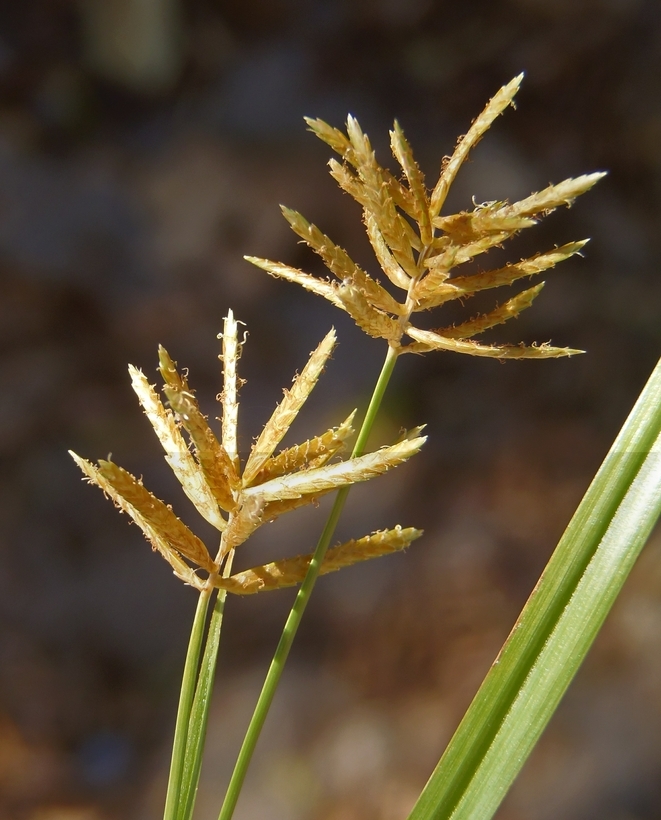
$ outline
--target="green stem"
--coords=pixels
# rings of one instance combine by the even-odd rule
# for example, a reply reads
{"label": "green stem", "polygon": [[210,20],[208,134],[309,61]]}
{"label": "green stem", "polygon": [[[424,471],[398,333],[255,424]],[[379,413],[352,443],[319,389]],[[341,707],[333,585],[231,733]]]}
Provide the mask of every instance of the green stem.
{"label": "green stem", "polygon": [[[320,568],[343,509],[350,487],[346,486],[338,491],[333,507],[319,540],[305,578],[299,590],[285,625],[246,733],[227,791],[218,820],[229,820],[232,816],[255,748],[283,671],[290,650],[319,573]],[[398,350],[390,346],[385,361],[375,387],[352,453],[352,458],[362,454],[371,431],[384,394],[397,360]]]}
{"label": "green stem", "polygon": [[170,770],[164,814],[164,820],[176,820],[179,804],[179,800],[191,709],[195,690],[201,647],[204,634],[205,620],[211,592],[211,588],[201,591],[193,622],[184,668],[176,721]]}
{"label": "green stem", "polygon": [[208,716],[215,675],[225,601],[227,592],[220,589],[212,613],[205,648],[190,716],[187,743],[180,790],[180,805],[183,811],[179,816],[184,820],[190,820],[193,813],[199,780],[208,720]]}

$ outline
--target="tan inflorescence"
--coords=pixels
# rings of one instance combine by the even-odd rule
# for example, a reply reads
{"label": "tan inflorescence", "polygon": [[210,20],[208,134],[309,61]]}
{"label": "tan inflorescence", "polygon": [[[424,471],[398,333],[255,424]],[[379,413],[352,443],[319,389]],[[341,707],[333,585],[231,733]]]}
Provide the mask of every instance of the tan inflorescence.
{"label": "tan inflorescence", "polygon": [[458,143],[452,156],[444,160],[438,181],[430,192],[406,138],[397,121],[390,133],[392,153],[403,171],[401,181],[378,163],[369,140],[354,117],[348,116],[346,134],[318,119],[306,119],[311,130],[343,159],[330,161],[330,173],[344,191],[361,205],[368,238],[388,283],[406,293],[401,302],[350,258],[347,252],[297,212],[283,207],[283,213],[295,233],[318,255],[335,278],[327,281],[281,263],[254,257],[245,258],[272,275],[292,281],[325,298],[348,313],[368,335],[385,339],[399,353],[422,353],[437,349],[499,359],[565,357],[582,351],[543,344],[491,345],[474,341],[475,336],[518,315],[532,304],[544,283],[528,289],[491,310],[458,325],[429,330],[418,329],[409,322],[413,314],[443,305],[450,300],[468,298],[483,290],[507,285],[554,267],[558,263],[581,251],[587,240],[571,243],[504,267],[470,275],[456,273],[459,267],[529,227],[561,205],[570,206],[577,197],[590,189],[605,174],[595,173],[568,179],[514,203],[490,202],[477,205],[472,210],[442,217],[441,211],[451,186],[464,160],[494,121],[512,103],[524,75],[520,75],[499,90]]}
{"label": "tan inflorescence", "polygon": [[[238,405],[237,362],[241,352],[237,323],[231,311],[225,320],[222,344],[223,379],[221,436],[219,440],[210,426],[185,378],[164,348],[159,348],[159,369],[164,382],[165,406],[142,372],[129,366],[133,388],[165,452],[165,459],[198,512],[220,532],[220,545],[215,557],[167,505],[148,491],[138,479],[108,459],[95,465],[70,453],[89,480],[99,486],[141,529],[154,548],[162,554],[179,578],[200,590],[209,584],[241,595],[293,585],[302,581],[311,556],[301,556],[228,575],[233,552],[261,525],[303,505],[316,503],[318,497],[341,487],[368,480],[409,459],[425,442],[418,428],[401,441],[368,454],[330,463],[343,449],[352,432],[353,413],[337,427],[276,453],[277,449],[320,376],[337,341],[333,329],[325,336],[271,415],[241,469],[237,445]],[[330,549],[321,567],[322,573],[405,548],[422,533],[417,529],[396,527]]]}

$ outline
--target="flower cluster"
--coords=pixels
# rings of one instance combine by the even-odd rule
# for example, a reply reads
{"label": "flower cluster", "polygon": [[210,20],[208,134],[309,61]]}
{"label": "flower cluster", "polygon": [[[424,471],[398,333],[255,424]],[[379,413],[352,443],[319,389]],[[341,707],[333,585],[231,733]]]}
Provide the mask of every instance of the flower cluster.
{"label": "flower cluster", "polygon": [[[233,553],[260,525],[300,506],[315,503],[320,496],[341,487],[373,478],[410,458],[426,440],[415,432],[396,443],[371,453],[331,463],[352,433],[353,413],[338,426],[300,444],[275,452],[317,381],[335,345],[335,332],[331,330],[312,354],[256,440],[242,468],[237,449],[238,402],[237,393],[237,363],[241,350],[237,335],[238,325],[231,312],[225,319],[222,346],[223,377],[221,438],[215,436],[184,376],[164,349],[159,349],[160,371],[169,408],[164,405],[142,372],[129,366],[133,388],[165,452],[165,459],[199,514],[220,532],[220,546],[214,558],[202,541],[175,515],[171,508],[144,487],[142,481],[111,461],[102,460],[96,465],[70,453],[90,481],[98,485],[141,529],[154,548],[160,552],[180,579],[200,590],[209,584],[241,595],[293,585],[303,580],[312,555],[299,556],[230,575]],[[421,535],[419,530],[397,526],[330,549],[321,567],[321,574],[404,548]]]}
{"label": "flower cluster", "polygon": [[[547,270],[581,250],[588,240],[573,242],[513,264],[472,275],[457,275],[455,269],[503,242],[562,205],[570,205],[576,197],[588,190],[605,174],[594,173],[563,181],[515,203],[488,202],[454,215],[439,215],[460,166],[493,122],[512,102],[524,75],[520,75],[500,89],[458,143],[452,156],[445,159],[436,185],[430,193],[406,137],[396,121],[390,134],[392,151],[403,172],[402,182],[377,162],[369,140],[354,117],[348,117],[346,134],[322,121],[306,119],[311,130],[343,159],[329,161],[331,177],[362,206],[367,235],[382,270],[390,284],[406,293],[401,302],[350,258],[348,253],[297,212],[283,207],[283,213],[295,233],[316,252],[336,279],[324,280],[283,264],[254,257],[244,258],[273,275],[295,282],[344,309],[369,336],[385,338],[398,353],[422,353],[438,349],[500,359],[566,357],[582,351],[545,345],[485,345],[472,338],[492,327],[515,317],[532,304],[545,283],[532,286],[489,311],[462,323],[433,330],[420,329],[409,323],[412,315],[457,299],[464,300],[483,290],[511,284],[521,279]],[[401,342],[405,335],[412,341]]]}

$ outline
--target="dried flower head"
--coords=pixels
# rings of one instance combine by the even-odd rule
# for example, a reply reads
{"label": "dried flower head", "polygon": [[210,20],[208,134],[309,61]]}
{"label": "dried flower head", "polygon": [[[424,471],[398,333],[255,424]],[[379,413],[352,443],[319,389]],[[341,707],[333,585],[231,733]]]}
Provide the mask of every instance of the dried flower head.
{"label": "dried flower head", "polygon": [[[580,251],[588,240],[574,242],[504,267],[470,275],[457,274],[455,269],[532,225],[561,205],[570,206],[576,197],[586,192],[605,174],[594,173],[563,181],[515,203],[488,202],[454,215],[440,216],[447,194],[463,162],[494,121],[512,102],[524,75],[520,75],[499,90],[458,143],[452,156],[444,160],[439,180],[430,192],[406,138],[397,121],[390,133],[392,153],[403,170],[401,182],[377,162],[369,140],[354,117],[348,116],[346,134],[318,119],[305,118],[311,130],[343,159],[329,161],[331,177],[362,206],[367,235],[382,270],[390,284],[406,293],[401,302],[359,266],[323,232],[297,212],[283,207],[283,213],[295,233],[319,255],[336,280],[323,280],[280,263],[254,257],[245,258],[271,274],[299,284],[345,310],[368,335],[384,338],[399,353],[421,353],[439,349],[492,358],[545,358],[571,355],[582,351],[545,345],[486,345],[473,340],[475,336],[516,316],[531,305],[545,283],[530,287],[489,312],[457,325],[425,331],[410,324],[411,315],[457,299],[463,300],[483,290],[507,285],[549,269]],[[413,341],[403,344],[404,335]]]}
{"label": "dried flower head", "polygon": [[[198,512],[220,532],[220,546],[214,558],[204,544],[167,506],[144,487],[141,481],[111,461],[102,460],[96,465],[70,453],[89,480],[99,486],[141,529],[152,545],[171,565],[176,575],[187,583],[200,589],[208,584],[242,594],[294,585],[303,579],[310,555],[257,567],[229,577],[229,556],[262,524],[300,506],[315,503],[320,496],[344,486],[368,480],[409,459],[425,442],[418,429],[401,441],[368,454],[330,464],[352,434],[353,413],[339,425],[303,443],[275,452],[320,376],[336,342],[334,329],[326,335],[275,409],[252,448],[242,470],[237,447],[238,402],[237,391],[237,363],[242,349],[237,336],[238,324],[230,311],[224,323],[221,359],[223,363],[222,421],[220,441],[212,430],[185,378],[164,348],[159,348],[160,371],[169,408],[164,405],[142,372],[129,365],[133,388],[165,452],[165,459]],[[417,529],[396,527],[335,548],[329,552],[321,569],[323,573],[403,548],[421,534]],[[206,578],[199,577],[199,568],[209,573]]]}

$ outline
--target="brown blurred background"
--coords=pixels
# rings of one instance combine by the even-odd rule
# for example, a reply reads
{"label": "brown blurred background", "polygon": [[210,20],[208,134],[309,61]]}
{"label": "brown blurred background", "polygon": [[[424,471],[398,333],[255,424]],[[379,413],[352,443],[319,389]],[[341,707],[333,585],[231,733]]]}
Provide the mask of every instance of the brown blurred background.
{"label": "brown blurred background", "polygon": [[[66,449],[97,459],[111,451],[205,536],[168,470],[129,386],[125,364],[131,360],[155,380],[156,345],[162,343],[189,372],[206,412],[215,417],[214,397],[220,389],[217,334],[229,306],[248,325],[241,424],[244,448],[257,433],[292,375],[332,323],[342,343],[295,430],[297,438],[336,423],[367,396],[385,350],[326,303],[248,266],[242,254],[265,255],[319,272],[279,215],[278,202],[299,209],[373,270],[357,208],[325,174],[329,150],[305,131],[302,115],[320,116],[337,125],[354,112],[386,162],[388,126],[398,116],[430,178],[495,89],[525,69],[518,107],[500,119],[460,174],[450,205],[521,196],[569,176],[605,168],[611,175],[571,210],[556,213],[508,249],[510,259],[591,235],[588,251],[550,274],[543,297],[515,324],[492,335],[500,340],[550,340],[590,351],[570,360],[500,364],[448,354],[401,360],[374,443],[391,440],[400,427],[427,422],[431,441],[412,464],[353,492],[339,538],[399,523],[427,531],[406,555],[391,557],[320,581],[236,812],[237,820],[404,820],[661,350],[661,212],[661,5],[655,0],[405,0],[33,0],[0,4],[0,539],[0,818],[11,820],[150,820],[160,818],[179,678],[194,598],[98,491],[82,484]],[[502,820],[643,820],[661,817],[661,539],[650,543],[595,648],[499,815]],[[229,602],[198,817],[214,819],[243,731],[293,594],[287,591]],[[240,558],[242,566],[309,549],[323,522],[324,505],[265,529]]]}

